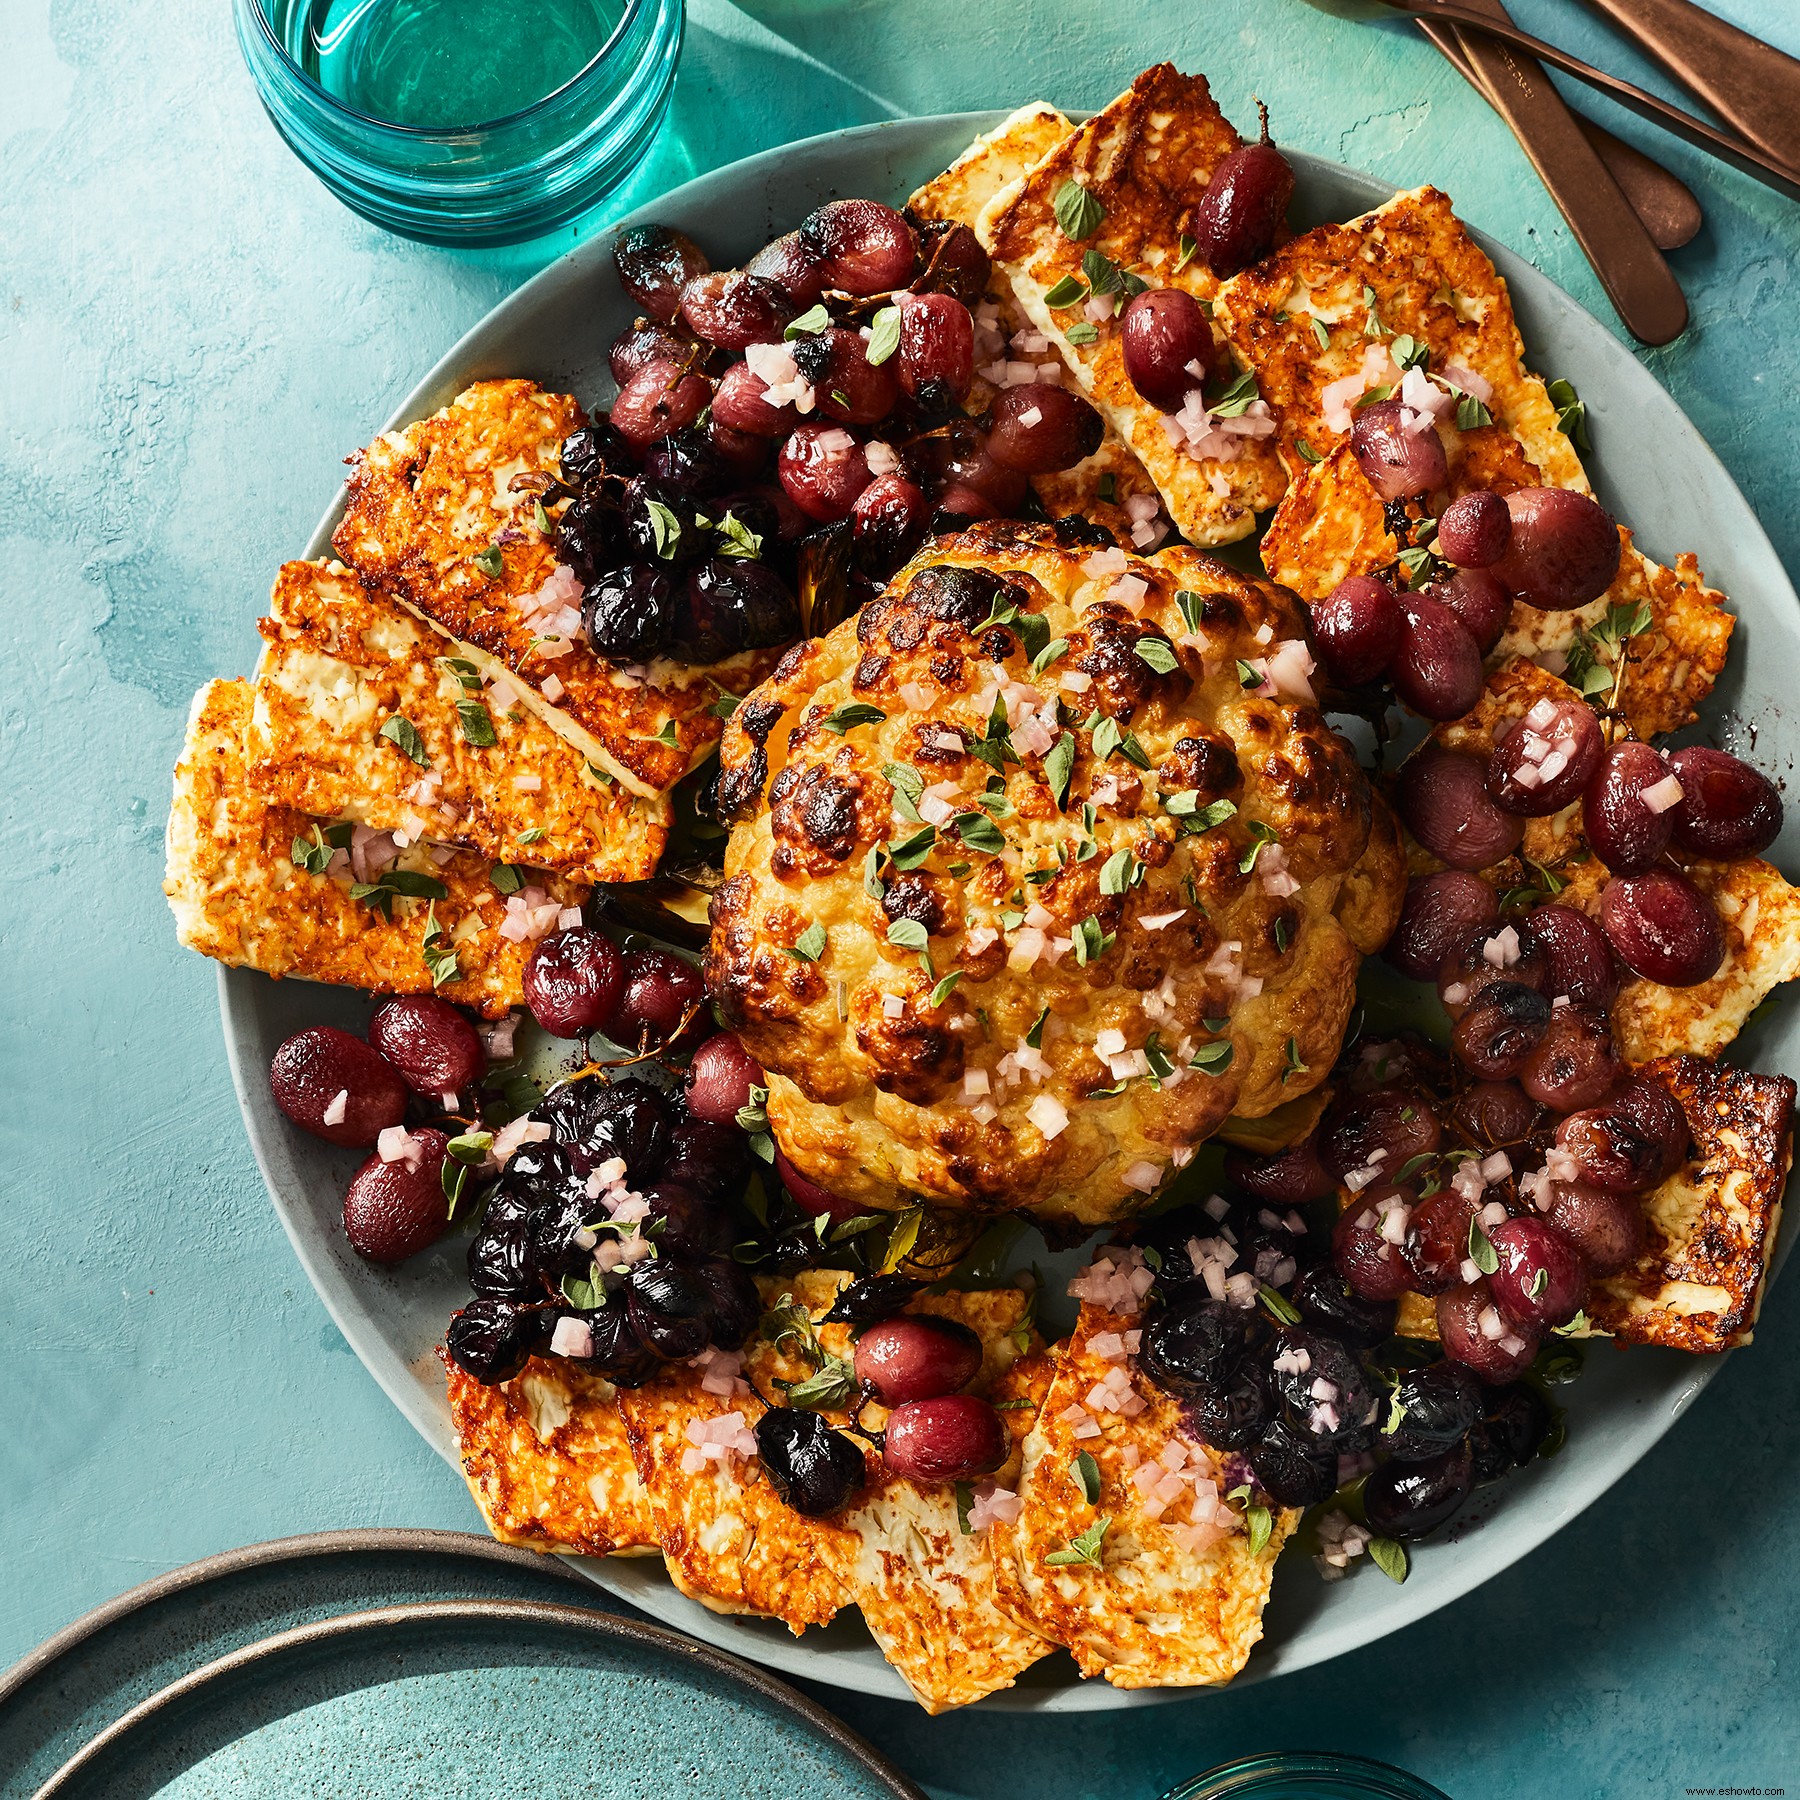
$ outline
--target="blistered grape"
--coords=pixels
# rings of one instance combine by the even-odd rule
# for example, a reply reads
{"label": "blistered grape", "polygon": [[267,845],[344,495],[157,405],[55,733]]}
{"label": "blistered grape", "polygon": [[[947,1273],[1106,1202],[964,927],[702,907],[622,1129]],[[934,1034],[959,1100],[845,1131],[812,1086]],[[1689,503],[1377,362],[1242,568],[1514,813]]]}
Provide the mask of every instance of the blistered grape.
{"label": "blistered grape", "polygon": [[1098,449],[1104,433],[1104,420],[1084,399],[1058,384],[1035,382],[1007,388],[991,403],[987,453],[998,463],[1027,475],[1044,475],[1073,467]]}
{"label": "blistered grape", "polygon": [[802,242],[799,232],[793,231],[772,241],[756,253],[746,265],[746,272],[774,283],[782,289],[796,308],[807,309],[821,301],[826,284],[825,270],[819,257]]}
{"label": "blistered grape", "polygon": [[1496,576],[1512,592],[1540,610],[1562,611],[1583,606],[1605,592],[1617,574],[1622,551],[1616,523],[1594,499],[1570,489],[1539,488],[1518,489],[1506,496],[1511,522],[1510,540],[1505,553],[1492,567]]}
{"label": "blistered grape", "polygon": [[1487,793],[1507,811],[1528,817],[1549,817],[1581,796],[1599,765],[1606,748],[1603,730],[1593,709],[1578,699],[1560,701],[1540,700],[1525,717],[1511,722],[1496,733],[1486,777]]}
{"label": "blistered grape", "polygon": [[891,473],[875,479],[856,499],[850,517],[860,565],[881,580],[891,576],[922,543],[930,523],[931,505],[922,489],[902,474]]}
{"label": "blistered grape", "polygon": [[1518,1071],[1521,1087],[1533,1099],[1563,1114],[1598,1104],[1611,1091],[1625,1070],[1613,1041],[1610,1023],[1604,1011],[1587,1005],[1571,1004],[1554,1009],[1543,1037]]}
{"label": "blistered grape", "polygon": [[721,377],[713,397],[713,418],[735,430],[771,438],[783,436],[798,422],[799,416],[793,403],[771,404],[767,398],[767,384],[742,361],[729,366]]}
{"label": "blistered grape", "polygon": [[807,216],[797,233],[803,245],[820,259],[829,284],[852,295],[872,295],[903,287],[913,278],[917,264],[916,246],[909,226],[899,213],[875,200],[848,198],[827,203]]}
{"label": "blistered grape", "polygon": [[[1383,502],[1415,498],[1445,486],[1449,476],[1444,447],[1430,415],[1412,410],[1396,397],[1364,405],[1356,412],[1350,435],[1351,451],[1360,469]],[[1410,428],[1408,419],[1421,422],[1418,429]]]}
{"label": "blistered grape", "polygon": [[1360,1094],[1342,1094],[1326,1111],[1319,1130],[1320,1159],[1324,1167],[1340,1179],[1359,1170],[1377,1166],[1383,1173],[1400,1170],[1415,1156],[1436,1151],[1441,1141],[1441,1125],[1430,1099],[1415,1089],[1395,1086]]}
{"label": "blistered grape", "polygon": [[1399,810],[1409,829],[1424,848],[1455,869],[1477,871],[1505,859],[1517,849],[1523,837],[1524,820],[1498,806],[1485,790],[1486,765],[1475,756],[1428,743],[1401,768],[1397,791]]}
{"label": "blistered grape", "polygon": [[932,221],[921,227],[918,235],[919,257],[925,266],[912,285],[915,293],[941,293],[955,298],[972,310],[986,297],[991,276],[991,258],[974,233],[966,224],[954,221]]}
{"label": "blistered grape", "polygon": [[1413,1280],[1403,1250],[1416,1193],[1389,1183],[1371,1187],[1352,1197],[1334,1227],[1332,1239],[1333,1267],[1347,1280],[1356,1294],[1370,1301],[1391,1302],[1410,1289]]}
{"label": "blistered grape", "polygon": [[1637,974],[1668,987],[1694,986],[1712,979],[1724,960],[1727,942],[1715,904],[1688,877],[1668,869],[1655,869],[1643,874],[1615,877],[1601,893],[1601,922],[1610,943],[1622,961]]}
{"label": "blistered grape", "polygon": [[701,339],[729,351],[741,351],[750,345],[779,341],[783,329],[796,313],[787,292],[776,284],[742,270],[714,271],[692,278],[681,290],[680,304],[683,320]]}
{"label": "blistered grape", "polygon": [[1397,695],[1412,710],[1435,721],[1462,717],[1480,698],[1484,684],[1481,648],[1467,626],[1443,601],[1423,592],[1400,597],[1405,623],[1389,672]]}
{"label": "blistered grape", "polygon": [[370,1146],[383,1130],[402,1123],[407,1105],[407,1088],[400,1072],[364,1041],[334,1027],[312,1027],[288,1037],[277,1050],[270,1064],[270,1088],[277,1105],[290,1120],[323,1140],[347,1148]]}
{"label": "blistered grape", "polygon": [[1672,834],[1674,802],[1667,791],[1676,786],[1670,766],[1656,750],[1644,743],[1628,739],[1605,750],[1583,794],[1583,824],[1588,843],[1615,874],[1634,874],[1653,868],[1668,847]]}
{"label": "blistered grape", "polygon": [[974,326],[968,307],[947,293],[924,293],[899,296],[900,331],[896,362],[900,386],[925,412],[944,413],[961,404],[969,392],[973,376]]}
{"label": "blistered grape", "polygon": [[1400,918],[1383,954],[1391,965],[1414,980],[1435,980],[1446,954],[1473,929],[1491,930],[1500,924],[1498,899],[1491,885],[1469,871],[1451,869],[1409,880]]}
{"label": "blistered grape", "polygon": [[1531,988],[1515,981],[1503,979],[1491,983],[1473,996],[1453,1027],[1451,1045],[1459,1060],[1480,1079],[1499,1080],[1520,1073],[1546,1033],[1551,1015],[1550,1002]]}
{"label": "blistered grape", "polygon": [[1495,577],[1486,570],[1460,568],[1427,584],[1423,592],[1442,602],[1466,627],[1484,656],[1493,649],[1505,629],[1511,610],[1511,597]]}
{"label": "blistered grape", "polygon": [[1316,1137],[1310,1136],[1298,1144],[1268,1156],[1260,1156],[1236,1147],[1227,1147],[1224,1166],[1227,1180],[1253,1199],[1277,1207],[1298,1207],[1329,1196],[1335,1191],[1335,1178],[1326,1170],[1319,1155]]}
{"label": "blistered grape", "polygon": [[796,427],[783,444],[778,457],[778,476],[785,493],[810,519],[828,523],[847,516],[859,494],[869,485],[871,478],[863,447],[840,427],[809,423]]}
{"label": "blistered grape", "polygon": [[1451,1185],[1423,1198],[1412,1212],[1410,1237],[1403,1250],[1412,1272],[1412,1285],[1426,1297],[1444,1293],[1460,1284],[1469,1254],[1470,1223],[1485,1203],[1480,1193],[1470,1195]]}
{"label": "blistered grape", "polygon": [[1348,687],[1375,679],[1388,668],[1398,650],[1407,621],[1396,594],[1387,583],[1372,575],[1349,576],[1310,610],[1314,642],[1332,679]]}
{"label": "blistered grape", "polygon": [[553,1036],[572,1038],[609,1030],[623,986],[625,958],[610,938],[582,926],[553,932],[539,941],[526,965],[522,981],[525,1001],[537,1023]]}
{"label": "blistered grape", "polygon": [[1521,926],[1521,938],[1531,951],[1545,959],[1546,974],[1542,990],[1553,998],[1565,997],[1574,1002],[1604,1010],[1610,1007],[1618,992],[1618,973],[1606,934],[1594,920],[1576,908],[1556,903],[1537,907]]}
{"label": "blistered grape", "polygon": [[[616,384],[621,388],[640,370],[651,362],[661,360],[675,367],[684,366],[698,355],[698,349],[686,337],[668,325],[654,321],[638,321],[619,334],[609,349],[609,369]],[[570,473],[566,451],[563,459],[565,473]]]}
{"label": "blistered grape", "polygon": [[1670,753],[1668,761],[1682,787],[1682,797],[1671,813],[1673,847],[1682,857],[1736,860],[1759,855],[1773,843],[1783,827],[1784,807],[1781,794],[1765,776],[1737,757],[1707,746],[1690,746]]}
{"label": "blistered grape", "polygon": [[436,994],[395,997],[378,1008],[369,1025],[369,1044],[400,1072],[413,1092],[433,1097],[449,1093],[466,1096],[486,1069],[487,1055],[479,1035],[465,1015]]}
{"label": "blistered grape", "polygon": [[1439,998],[1453,1021],[1460,1020],[1491,986],[1503,983],[1522,986],[1545,996],[1549,960],[1524,933],[1503,925],[1498,931],[1474,927],[1455,940],[1438,970]]}
{"label": "blistered grape", "polygon": [[1642,1206],[1630,1196],[1577,1181],[1559,1181],[1552,1185],[1548,1220],[1574,1245],[1593,1276],[1603,1278],[1617,1274],[1638,1261],[1647,1239],[1647,1224]]}
{"label": "blistered grape", "polygon": [[1262,123],[1261,138],[1232,150],[1217,164],[1195,209],[1192,231],[1201,260],[1221,279],[1239,272],[1273,249],[1295,187],[1292,167],[1268,139],[1266,110],[1258,102]]}
{"label": "blistered grape", "polygon": [[649,360],[622,386],[609,416],[612,424],[631,444],[641,447],[695,420],[711,399],[712,387],[705,377],[665,358]]}
{"label": "blistered grape", "polygon": [[842,423],[870,425],[884,418],[894,409],[900,390],[893,359],[874,365],[867,360],[865,341],[857,332],[834,326],[824,331],[800,337],[789,346],[800,375],[813,386],[819,416]]}
{"label": "blistered grape", "polygon": [[710,265],[704,253],[684,234],[666,225],[646,224],[623,231],[613,245],[613,257],[621,285],[652,317],[667,322],[675,318],[684,284],[707,271]]}
{"label": "blistered grape", "polygon": [[1660,1083],[1646,1076],[1628,1080],[1603,1106],[1570,1115],[1561,1121],[1556,1132],[1556,1145],[1576,1159],[1579,1181],[1622,1194],[1640,1193],[1654,1187],[1672,1175],[1686,1157],[1690,1135],[1687,1121],[1678,1103]]}
{"label": "blistered grape", "polygon": [[1126,375],[1141,396],[1164,414],[1179,411],[1190,391],[1202,389],[1217,354],[1212,327],[1196,299],[1180,288],[1155,288],[1136,294],[1126,306],[1119,324],[1119,339]]}
{"label": "blistered grape", "polygon": [[1484,1277],[1439,1295],[1436,1305],[1438,1331],[1445,1355],[1471,1369],[1485,1384],[1498,1385],[1516,1380],[1533,1362],[1543,1334],[1539,1327],[1507,1317],[1499,1308],[1489,1282]]}
{"label": "blistered grape", "polygon": [[1486,569],[1499,560],[1506,550],[1511,537],[1511,513],[1503,496],[1489,490],[1475,490],[1453,499],[1439,518],[1435,547],[1445,559],[1465,569]]}
{"label": "blistered grape", "polygon": [[1544,1111],[1517,1083],[1508,1081],[1481,1081],[1470,1086],[1458,1096],[1451,1111],[1454,1122],[1477,1147],[1493,1148],[1520,1144],[1540,1128]]}

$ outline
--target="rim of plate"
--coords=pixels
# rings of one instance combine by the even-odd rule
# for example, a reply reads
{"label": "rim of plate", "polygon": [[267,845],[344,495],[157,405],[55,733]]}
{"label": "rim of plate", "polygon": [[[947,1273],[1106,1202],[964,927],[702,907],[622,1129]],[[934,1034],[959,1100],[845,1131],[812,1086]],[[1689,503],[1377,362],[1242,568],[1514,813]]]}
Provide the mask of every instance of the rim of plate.
{"label": "rim of plate", "polygon": [[[1633,1361],[1667,1355],[1683,1372],[1651,1397],[1623,1407],[1638,1414],[1607,1454],[1590,1456],[1560,1483],[1556,1503],[1520,1492],[1544,1464],[1513,1477],[1509,1509],[1534,1508],[1506,1530],[1483,1529],[1457,1543],[1458,1573],[1430,1588],[1398,1588],[1374,1618],[1360,1608],[1339,1621],[1310,1620],[1300,1640],[1265,1643],[1229,1686],[1237,1687],[1306,1668],[1361,1648],[1462,1598],[1546,1542],[1637,1464],[1687,1410],[1724,1360],[1639,1348]],[[1007,118],[1009,109],[984,109],[856,126],[800,139],[720,167],[664,192],[603,227],[506,296],[430,367],[380,428],[388,431],[434,411],[471,379],[489,378],[486,341],[532,318],[561,287],[591,265],[617,232],[679,208],[706,204],[777,177],[797,153],[816,154],[830,146],[858,149],[907,140],[960,135],[963,144]],[[365,1315],[365,1305],[335,1267],[304,1238],[299,1212],[284,1201],[287,1149],[259,1128],[258,1114],[266,1108],[266,1072],[245,1057],[258,984],[254,973],[219,967],[221,1017],[231,1072],[253,1152],[283,1229],[322,1302],[370,1374],[424,1438],[454,1467],[461,1467],[447,1418]],[[1681,457],[1703,466],[1742,508],[1730,529],[1741,560],[1758,564],[1768,605],[1800,605],[1764,530],[1725,466],[1676,402],[1609,329],[1535,266],[1472,225],[1467,228],[1507,282],[1516,303],[1573,325],[1607,380],[1629,383],[1662,424],[1682,443]],[[759,1623],[713,1613],[679,1593],[660,1570],[646,1583],[597,1557],[567,1559],[605,1590],[676,1628],[785,1673],[867,1695],[911,1700],[911,1692],[873,1648],[879,1672],[857,1657],[757,1629]],[[1125,1689],[1072,1676],[1065,1681],[1010,1688],[974,1704],[992,1710],[1090,1711],[1168,1703],[1220,1688]],[[1322,179],[1354,190],[1369,208],[1402,191],[1385,181],[1327,158],[1283,147],[1303,182]],[[345,497],[340,486],[302,554],[325,555]],[[1608,473],[1597,456],[1594,483],[1604,493]],[[1770,1276],[1787,1260],[1782,1240]]]}
{"label": "rim of plate", "polygon": [[856,1732],[812,1699],[764,1669],[664,1626],[587,1608],[530,1600],[489,1599],[427,1601],[368,1609],[288,1629],[210,1661],[144,1699],[84,1744],[41,1787],[33,1800],[55,1800],[103,1759],[118,1752],[132,1737],[181,1704],[264,1663],[360,1637],[413,1628],[512,1623],[601,1638],[697,1664],[717,1678],[773,1702],[862,1766],[899,1800],[927,1800],[921,1791]]}

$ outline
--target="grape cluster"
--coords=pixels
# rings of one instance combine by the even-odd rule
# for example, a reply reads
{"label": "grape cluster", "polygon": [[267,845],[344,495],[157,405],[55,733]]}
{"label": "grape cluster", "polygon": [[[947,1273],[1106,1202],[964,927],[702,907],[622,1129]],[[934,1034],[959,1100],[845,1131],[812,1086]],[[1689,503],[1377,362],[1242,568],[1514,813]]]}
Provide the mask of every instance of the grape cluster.
{"label": "grape cluster", "polygon": [[476,1299],[451,1321],[446,1348],[460,1367],[484,1384],[509,1380],[531,1355],[553,1351],[623,1387],[642,1385],[665,1363],[743,1345],[760,1318],[759,1296],[748,1271],[730,1255],[742,1229],[732,1202],[742,1191],[750,1166],[745,1137],[735,1126],[694,1117],[681,1099],[641,1080],[595,1074],[577,1076],[554,1090],[527,1116],[549,1132],[514,1149],[488,1194],[483,1222],[468,1251],[468,1274]]}
{"label": "grape cluster", "polygon": [[792,588],[796,543],[822,526],[849,536],[851,606],[877,590],[918,547],[939,514],[966,520],[1018,513],[1028,501],[1028,477],[1071,467],[1099,447],[1103,421],[1075,392],[1045,381],[1005,389],[982,420],[963,414],[975,374],[978,308],[987,288],[990,260],[970,230],[954,223],[915,228],[896,210],[856,197],[825,204],[736,270],[713,270],[703,252],[679,231],[651,225],[623,233],[614,248],[619,281],[644,312],[612,345],[609,364],[620,389],[609,417],[564,446],[562,491],[577,495],[558,523],[558,554],[585,583],[587,634],[601,653],[630,660],[662,652],[695,663],[798,634]]}
{"label": "grape cluster", "polygon": [[[1360,1477],[1370,1526],[1386,1537],[1420,1538],[1446,1521],[1478,1485],[1535,1456],[1551,1421],[1549,1407],[1523,1383],[1491,1392],[1456,1362],[1394,1363],[1395,1288],[1366,1292],[1335,1254],[1327,1260],[1298,1209],[1335,1189],[1315,1140],[1275,1158],[1230,1154],[1226,1166],[1238,1193],[1166,1214],[1143,1227],[1137,1239],[1158,1274],[1144,1313],[1137,1365],[1143,1376],[1181,1403],[1192,1432],[1217,1450],[1242,1459],[1257,1487],[1278,1505],[1308,1507],[1322,1502]],[[1231,1292],[1227,1272],[1249,1271],[1257,1283],[1255,1294]],[[1411,1128],[1396,1107],[1385,1114],[1390,1127]]]}

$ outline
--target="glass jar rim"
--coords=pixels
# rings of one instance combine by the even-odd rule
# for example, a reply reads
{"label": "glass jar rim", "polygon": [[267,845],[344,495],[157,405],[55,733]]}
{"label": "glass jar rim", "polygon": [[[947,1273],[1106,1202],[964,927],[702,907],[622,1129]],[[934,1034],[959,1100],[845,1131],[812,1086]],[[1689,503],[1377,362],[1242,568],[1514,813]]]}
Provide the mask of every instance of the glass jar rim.
{"label": "glass jar rim", "polygon": [[1393,1765],[1346,1753],[1316,1752],[1267,1752],[1248,1755],[1190,1777],[1164,1796],[1162,1800],[1198,1800],[1215,1795],[1222,1800],[1241,1793],[1248,1800],[1260,1793],[1290,1792],[1296,1780],[1322,1797],[1332,1790],[1314,1783],[1332,1782],[1338,1797],[1353,1792],[1370,1800],[1450,1800],[1436,1786]]}
{"label": "glass jar rim", "polygon": [[267,47],[276,55],[282,66],[320,102],[355,125],[392,136],[395,140],[440,143],[507,129],[553,106],[584,85],[603,66],[641,8],[645,0],[622,0],[620,19],[610,35],[587,64],[554,89],[522,108],[496,118],[452,127],[409,126],[375,117],[351,106],[334,95],[300,65],[277,34],[269,17],[269,0],[250,0],[249,6]]}

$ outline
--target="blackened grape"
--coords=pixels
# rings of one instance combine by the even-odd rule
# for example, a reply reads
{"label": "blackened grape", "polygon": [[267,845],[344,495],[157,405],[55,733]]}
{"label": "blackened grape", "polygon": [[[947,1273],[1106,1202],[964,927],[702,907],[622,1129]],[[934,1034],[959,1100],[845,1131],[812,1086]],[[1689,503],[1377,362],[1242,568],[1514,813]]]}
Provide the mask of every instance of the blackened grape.
{"label": "blackened grape", "polygon": [[836,327],[797,339],[790,347],[801,376],[813,386],[818,414],[826,420],[867,426],[887,417],[899,398],[899,383],[892,359],[875,365],[867,361],[867,344],[858,332]]}
{"label": "blackened grape", "polygon": [[623,231],[613,245],[613,256],[621,286],[654,317],[666,322],[675,318],[684,284],[709,269],[708,259],[686,235],[666,225],[646,224]]}
{"label": "blackened grape", "polygon": [[1138,1359],[1141,1370],[1156,1386],[1184,1401],[1193,1401],[1218,1385],[1243,1343],[1243,1328],[1233,1308],[1203,1292],[1191,1292],[1155,1310],[1143,1324]]}
{"label": "blackened grape", "polygon": [[829,284],[853,295],[864,296],[886,292],[906,285],[915,275],[918,252],[909,226],[899,213],[877,201],[857,197],[831,201],[807,216],[798,230],[801,243],[820,259]]}
{"label": "blackened grape", "polygon": [[1550,1001],[1533,989],[1516,981],[1500,980],[1489,984],[1473,997],[1453,1026],[1451,1045],[1459,1060],[1481,1080],[1501,1080],[1519,1073],[1544,1037],[1551,1017]]}
{"label": "blackened grape", "polygon": [[1391,1431],[1384,1423],[1380,1440],[1397,1462],[1424,1462],[1463,1442],[1483,1416],[1486,1397],[1480,1385],[1463,1365],[1441,1359],[1416,1369],[1402,1369],[1397,1375],[1389,1404],[1384,1407],[1384,1421],[1395,1412],[1399,1415]]}
{"label": "blackened grape", "polygon": [[769,563],[738,557],[717,557],[692,567],[675,597],[667,649],[678,662],[701,666],[719,662],[741,651],[788,642],[799,634],[799,609],[795,597]]}
{"label": "blackened grape", "polygon": [[1425,1462],[1390,1461],[1372,1471],[1363,1487],[1363,1507],[1370,1528],[1382,1537],[1406,1540],[1421,1539],[1445,1524],[1461,1507],[1474,1488],[1473,1463],[1470,1447],[1465,1442]]}
{"label": "blackened grape", "polygon": [[1246,1454],[1257,1484],[1278,1506],[1310,1507],[1330,1497],[1337,1487],[1337,1453],[1322,1448],[1316,1438],[1302,1426],[1297,1429],[1279,1414],[1271,1418],[1260,1439],[1249,1446]]}
{"label": "blackened grape", "polygon": [[841,1510],[865,1485],[866,1471],[863,1453],[847,1435],[833,1429],[818,1413],[790,1407],[771,1407],[762,1414],[754,1428],[759,1459],[777,1494],[790,1508],[806,1517],[825,1517]]}
{"label": "blackened grape", "polygon": [[541,1343],[541,1326],[537,1313],[495,1296],[478,1296],[452,1319],[446,1335],[446,1351],[459,1368],[484,1385],[497,1385],[515,1377]]}
{"label": "blackened grape", "polygon": [[940,293],[954,297],[973,310],[987,295],[991,274],[991,258],[972,230],[962,222],[936,221],[924,225],[919,232],[919,256],[925,267],[912,286],[915,293]]}

